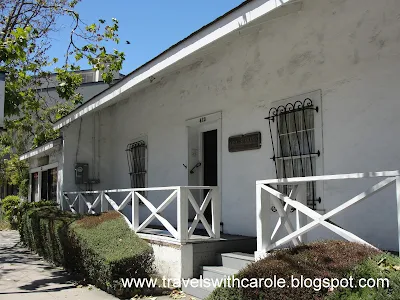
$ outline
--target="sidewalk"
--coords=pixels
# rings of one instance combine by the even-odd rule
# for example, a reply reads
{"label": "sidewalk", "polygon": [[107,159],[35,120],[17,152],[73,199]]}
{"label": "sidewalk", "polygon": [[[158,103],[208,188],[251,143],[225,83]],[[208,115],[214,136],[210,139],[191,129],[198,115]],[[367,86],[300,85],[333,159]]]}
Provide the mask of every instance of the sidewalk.
{"label": "sidewalk", "polygon": [[[54,267],[37,255],[33,254],[28,250],[19,244],[19,233],[16,231],[0,231],[0,300],[6,300],[21,299],[22,296],[24,300],[50,300],[69,299],[82,300],[86,299],[103,300],[114,300],[119,299],[94,287],[77,287],[77,285],[68,274],[61,268]],[[158,296],[150,299],[164,300],[173,299],[168,296]],[[187,295],[186,299],[195,299]]]}
{"label": "sidewalk", "polygon": [[115,300],[116,298],[94,287],[93,288],[85,287],[78,288],[66,272],[60,268],[56,268],[25,248],[18,244],[19,240],[19,235],[17,231],[0,231],[0,300],[23,299],[29,300],[72,299],[97,299],[101,300],[106,299]]}

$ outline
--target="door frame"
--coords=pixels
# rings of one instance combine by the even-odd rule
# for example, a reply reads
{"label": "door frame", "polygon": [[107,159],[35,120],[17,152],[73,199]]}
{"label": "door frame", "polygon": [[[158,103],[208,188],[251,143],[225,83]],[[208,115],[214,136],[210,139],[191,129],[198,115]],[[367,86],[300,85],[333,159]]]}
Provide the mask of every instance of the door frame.
{"label": "door frame", "polygon": [[[199,175],[199,181],[198,185],[200,186],[204,185],[203,171],[203,133],[209,131],[213,130],[217,130],[217,177],[220,196],[221,196],[222,176],[222,112],[211,113],[213,114],[204,115],[190,119],[186,121],[187,133],[187,151],[188,149],[187,158],[187,162],[189,162],[189,158],[191,146],[189,143],[189,128],[197,129],[198,139],[198,154],[199,160],[202,164],[198,169]],[[189,180],[191,166],[187,165],[187,180]]]}
{"label": "door frame", "polygon": [[[38,173],[38,181],[37,185],[38,191],[38,195],[39,201],[41,200],[42,174],[43,171],[46,171],[50,169],[57,168],[57,175],[58,177],[59,166],[58,162],[54,162],[56,163],[48,164],[43,166],[32,168],[29,171],[29,185],[28,202],[34,202],[34,199],[32,199],[32,174],[34,173]],[[57,196],[59,192],[59,187],[57,183]]]}

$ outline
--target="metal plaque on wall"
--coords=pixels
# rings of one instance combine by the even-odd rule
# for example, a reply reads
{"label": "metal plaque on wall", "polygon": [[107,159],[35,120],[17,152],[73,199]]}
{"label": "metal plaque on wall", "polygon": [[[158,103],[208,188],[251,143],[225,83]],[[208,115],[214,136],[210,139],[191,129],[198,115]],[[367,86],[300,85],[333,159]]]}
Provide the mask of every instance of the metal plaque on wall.
{"label": "metal plaque on wall", "polygon": [[228,144],[229,152],[236,152],[243,151],[260,149],[261,147],[261,132],[253,132],[243,135],[238,135],[230,137],[229,138]]}

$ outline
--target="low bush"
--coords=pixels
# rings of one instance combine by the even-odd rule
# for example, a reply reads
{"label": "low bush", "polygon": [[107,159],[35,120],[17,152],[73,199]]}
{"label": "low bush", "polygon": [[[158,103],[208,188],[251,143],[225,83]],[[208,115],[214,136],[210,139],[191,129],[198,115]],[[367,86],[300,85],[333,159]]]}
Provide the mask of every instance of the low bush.
{"label": "low bush", "polygon": [[125,289],[122,285],[121,278],[147,278],[152,275],[154,259],[152,249],[148,243],[141,239],[129,228],[121,215],[117,212],[110,212],[99,215],[82,217],[61,211],[54,207],[41,207],[27,210],[23,216],[20,231],[23,242],[42,256],[58,265],[62,265],[67,269],[81,274],[89,282],[106,291],[119,297],[130,297],[135,295],[139,290]]}
{"label": "low bush", "polygon": [[[292,276],[295,278],[328,278],[341,278],[346,277],[355,267],[369,258],[377,255],[381,252],[360,244],[340,241],[327,241],[303,245],[289,249],[279,250],[275,252],[266,258],[252,264],[239,272],[235,277],[239,279],[245,278],[249,279],[254,278],[283,278],[286,282],[290,284]],[[231,288],[222,286],[214,291],[207,299],[210,300],[216,300],[231,299],[235,300],[274,299],[287,299],[306,300],[323,299],[329,292],[327,288],[323,288],[317,292],[311,288],[292,288],[269,287],[255,288],[241,288],[235,287]],[[376,299],[374,298],[363,298],[366,299]]]}
{"label": "low bush", "polygon": [[21,221],[19,229],[21,240],[24,244],[41,256],[57,265],[61,265],[65,266],[69,263],[66,260],[69,254],[65,252],[68,244],[68,230],[70,224],[79,218],[78,216],[68,212],[64,212],[53,206],[42,206],[44,207],[30,208],[25,208],[24,212],[21,217]]}
{"label": "low bush", "polygon": [[17,229],[21,221],[22,216],[27,209],[48,206],[57,206],[58,204],[53,201],[44,200],[36,202],[30,202],[24,201],[18,196],[13,195],[9,195],[0,202],[1,206],[1,210],[0,214],[3,221],[9,222],[12,229]]}
{"label": "low bush", "polygon": [[124,219],[119,213],[114,211],[95,216],[87,216],[73,223],[71,227],[71,232],[75,241],[74,245],[78,247],[77,252],[81,255],[80,273],[84,274],[86,278],[91,278],[93,284],[110,293],[120,296],[131,296],[138,292],[123,288],[121,278],[148,278],[153,272],[153,264],[154,258],[152,249],[150,245],[135,234],[127,225]]}
{"label": "low bush", "polygon": [[[375,280],[370,283],[378,282],[379,286],[372,288],[362,288],[358,286],[352,289],[338,289],[326,297],[326,300],[339,300],[343,299],[356,300],[372,299],[375,300],[400,299],[400,257],[386,253],[385,254],[381,254],[366,260],[361,264],[355,267],[348,275],[353,277],[356,283],[360,279],[367,279],[371,278]],[[381,281],[381,279],[389,280],[386,282]],[[390,283],[388,288],[385,283]]]}
{"label": "low bush", "polygon": [[5,197],[5,198],[1,200],[1,204],[2,214],[5,221],[9,222],[12,228],[17,228],[18,224],[17,217],[18,209],[20,205],[21,201],[20,197],[11,195]]}

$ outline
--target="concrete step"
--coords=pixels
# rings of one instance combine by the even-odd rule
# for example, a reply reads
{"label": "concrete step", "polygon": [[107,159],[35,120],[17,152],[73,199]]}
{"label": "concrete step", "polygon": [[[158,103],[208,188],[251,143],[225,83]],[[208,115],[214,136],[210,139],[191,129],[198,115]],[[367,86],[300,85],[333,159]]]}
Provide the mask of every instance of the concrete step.
{"label": "concrete step", "polygon": [[182,286],[182,291],[187,294],[192,296],[198,299],[204,299],[210,295],[214,289],[215,288],[211,286],[209,287],[205,284],[203,284],[203,280],[201,279],[191,279],[188,285],[186,286]]}
{"label": "concrete step", "polygon": [[222,266],[203,266],[202,268],[202,272],[203,278],[216,279],[220,279],[227,278],[237,273],[238,271],[237,269],[233,269]]}
{"label": "concrete step", "polygon": [[244,268],[251,263],[255,261],[254,254],[243,253],[239,252],[234,252],[230,253],[221,253],[220,256],[220,261],[223,267],[229,268],[232,269],[240,270]]}
{"label": "concrete step", "polygon": [[[219,266],[201,266],[201,279],[192,279],[187,286],[182,286],[182,290],[187,294],[191,295],[199,299],[204,299],[211,294],[214,289],[212,282],[210,286],[210,280],[219,280],[227,278],[233,275],[238,273],[238,271],[254,261],[254,254],[250,254],[238,252],[234,252],[232,253],[224,253],[217,255],[217,259]],[[203,281],[207,280],[206,283]]]}

